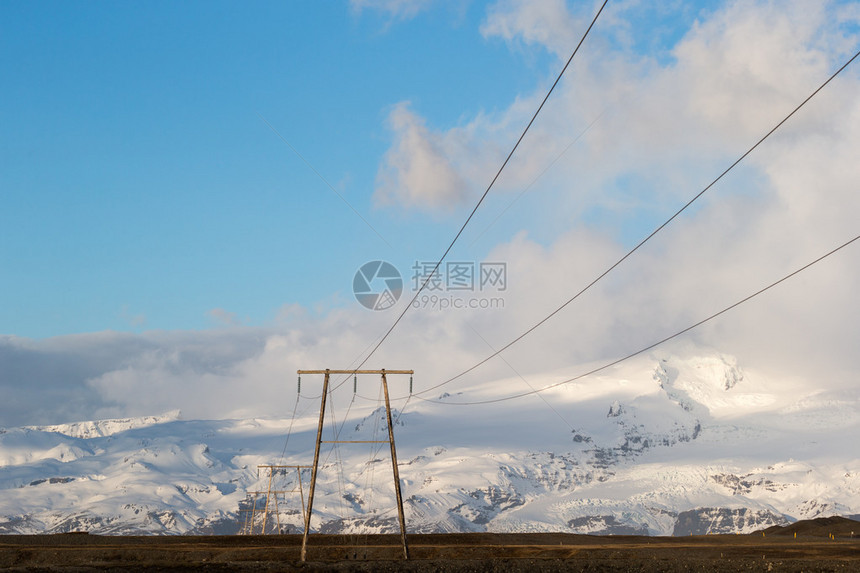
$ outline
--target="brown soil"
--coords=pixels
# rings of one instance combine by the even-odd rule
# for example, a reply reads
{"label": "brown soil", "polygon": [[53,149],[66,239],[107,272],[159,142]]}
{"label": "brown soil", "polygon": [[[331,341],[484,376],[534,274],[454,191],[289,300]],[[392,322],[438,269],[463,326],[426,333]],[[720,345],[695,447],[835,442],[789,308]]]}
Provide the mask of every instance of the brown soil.
{"label": "brown soil", "polygon": [[0,568],[7,571],[83,572],[88,571],[313,571],[502,572],[599,571],[622,572],[750,571],[805,572],[860,572],[860,522],[839,518],[827,518],[778,527],[749,535],[720,535],[689,537],[588,536],[558,533],[542,534],[445,534],[408,536],[410,561],[403,561],[399,535],[310,535],[307,564],[300,561],[301,535],[262,536],[116,537],[81,534],[13,536],[0,536]]}

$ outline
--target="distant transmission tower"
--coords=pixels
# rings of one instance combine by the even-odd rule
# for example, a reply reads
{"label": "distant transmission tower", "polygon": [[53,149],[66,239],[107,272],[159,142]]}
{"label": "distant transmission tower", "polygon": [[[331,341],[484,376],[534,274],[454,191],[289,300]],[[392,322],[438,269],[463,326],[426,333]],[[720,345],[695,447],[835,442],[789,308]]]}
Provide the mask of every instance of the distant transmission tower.
{"label": "distant transmission tower", "polygon": [[[407,374],[411,375],[415,372],[411,370],[326,370],[299,370],[297,374],[324,374],[324,380],[321,398],[320,413],[309,492],[301,552],[301,560],[306,561],[306,552],[318,470],[321,444],[326,443],[336,444],[345,443],[388,443],[390,448],[402,546],[404,559],[409,559],[405,520],[396,452],[393,431],[393,427],[387,380],[387,374]],[[322,440],[327,398],[331,374],[375,374],[380,375],[384,396],[388,430],[388,440]]]}
{"label": "distant transmission tower", "polygon": [[[257,465],[258,477],[261,469],[268,471],[267,487],[266,491],[248,492],[254,495],[252,508],[244,511],[250,511],[250,519],[246,519],[246,523],[243,529],[246,534],[253,534],[255,523],[256,514],[261,511],[263,515],[260,534],[266,534],[266,529],[271,511],[275,514],[276,533],[281,534],[280,511],[278,496],[293,493],[299,493],[302,511],[302,519],[304,523],[306,510],[301,474],[302,469],[310,469],[312,466],[302,465]],[[277,489],[273,488],[275,474],[285,475],[287,470],[295,470],[297,481],[293,489]],[[265,504],[262,510],[257,510],[257,497],[265,493]]]}

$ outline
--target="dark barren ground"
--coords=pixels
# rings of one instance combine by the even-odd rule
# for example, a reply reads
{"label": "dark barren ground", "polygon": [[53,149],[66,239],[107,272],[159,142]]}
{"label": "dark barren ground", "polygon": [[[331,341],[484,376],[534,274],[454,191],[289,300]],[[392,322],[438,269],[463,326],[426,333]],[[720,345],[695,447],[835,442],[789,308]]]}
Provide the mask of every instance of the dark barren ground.
{"label": "dark barren ground", "polygon": [[301,535],[268,536],[118,537],[75,534],[0,537],[0,568],[6,571],[298,571],[388,571],[496,572],[603,571],[620,572],[695,571],[860,572],[860,522],[839,518],[824,518],[766,530],[764,534],[685,537],[589,536],[557,533],[543,534],[445,534],[408,536],[411,560],[403,562],[399,535],[336,536],[312,534],[307,563],[299,562]]}

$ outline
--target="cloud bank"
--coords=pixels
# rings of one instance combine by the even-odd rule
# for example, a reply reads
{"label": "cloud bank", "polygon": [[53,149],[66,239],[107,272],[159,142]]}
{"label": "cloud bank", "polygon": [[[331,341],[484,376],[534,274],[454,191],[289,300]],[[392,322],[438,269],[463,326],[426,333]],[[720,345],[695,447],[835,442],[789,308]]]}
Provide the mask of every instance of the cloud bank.
{"label": "cloud bank", "polygon": [[[367,367],[415,368],[417,389],[430,386],[469,367],[558,307],[727,167],[799,103],[856,50],[860,11],[848,4],[796,2],[732,2],[703,14],[660,54],[642,54],[635,31],[645,9],[633,2],[606,9],[611,29],[597,29],[495,188],[492,199],[463,238],[466,245],[526,187],[533,187],[496,225],[496,241],[474,257],[507,262],[509,282],[502,310],[412,310]],[[860,72],[855,64],[689,210],[599,284],[510,351],[449,387],[451,392],[477,381],[559,370],[578,375],[582,363],[616,358],[675,332],[774,281],[858,233],[860,167]],[[202,332],[98,333],[37,341],[10,336],[0,339],[0,387],[7,398],[0,407],[2,425],[43,424],[104,417],[151,414],[181,408],[186,417],[212,418],[290,413],[298,368],[349,368],[390,325],[396,311],[370,313],[357,304],[318,316],[290,307],[267,328],[242,327],[228,310],[214,309],[210,315],[226,328]],[[859,248],[852,247],[685,338],[683,342],[717,349],[776,378],[803,379],[810,392],[857,387]],[[498,113],[477,115],[448,130],[435,128],[406,102],[392,106],[388,119],[393,141],[380,163],[374,198],[383,209],[455,214],[481,193],[545,92],[542,85]],[[480,33],[565,56],[592,6],[508,1],[490,7]]]}

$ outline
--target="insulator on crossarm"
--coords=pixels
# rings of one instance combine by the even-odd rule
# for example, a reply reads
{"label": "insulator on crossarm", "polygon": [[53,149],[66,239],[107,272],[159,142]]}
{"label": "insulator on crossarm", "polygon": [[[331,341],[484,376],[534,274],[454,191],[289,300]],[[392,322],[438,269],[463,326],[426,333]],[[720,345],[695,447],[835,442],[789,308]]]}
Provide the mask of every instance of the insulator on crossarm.
{"label": "insulator on crossarm", "polygon": [[412,375],[410,375],[409,386],[409,394],[411,395],[413,392],[413,379]]}
{"label": "insulator on crossarm", "polygon": [[298,376],[297,391],[298,394],[300,394],[301,390],[301,376]]}
{"label": "insulator on crossarm", "polygon": [[357,393],[357,375],[354,374],[354,386],[353,388],[354,394]]}

